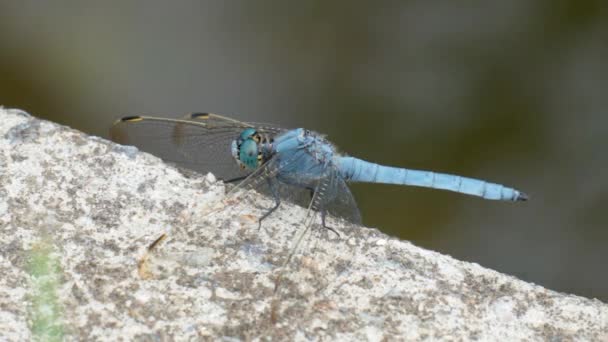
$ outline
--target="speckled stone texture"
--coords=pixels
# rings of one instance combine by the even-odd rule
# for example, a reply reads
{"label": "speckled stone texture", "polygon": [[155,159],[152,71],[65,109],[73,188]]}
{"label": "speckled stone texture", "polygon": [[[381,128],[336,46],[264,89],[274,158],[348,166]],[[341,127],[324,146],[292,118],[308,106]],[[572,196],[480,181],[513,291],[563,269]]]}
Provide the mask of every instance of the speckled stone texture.
{"label": "speckled stone texture", "polygon": [[[306,213],[305,209],[285,204],[258,229],[257,218],[273,202],[254,193],[223,203],[225,188],[210,175],[203,176],[179,170],[150,155],[49,122],[39,120],[20,111],[0,109],[0,340],[28,340],[34,337],[31,314],[32,278],[28,265],[34,246],[44,240],[59,261],[59,285],[55,290],[61,310],[57,319],[68,340],[213,340],[221,338],[229,340],[475,340],[608,341],[608,306],[600,301],[554,292],[500,273],[442,255],[384,235],[376,230],[330,221],[342,236],[318,228],[306,235],[290,263],[282,269]],[[170,234],[150,252],[148,260],[142,263],[148,245],[166,231]]]}

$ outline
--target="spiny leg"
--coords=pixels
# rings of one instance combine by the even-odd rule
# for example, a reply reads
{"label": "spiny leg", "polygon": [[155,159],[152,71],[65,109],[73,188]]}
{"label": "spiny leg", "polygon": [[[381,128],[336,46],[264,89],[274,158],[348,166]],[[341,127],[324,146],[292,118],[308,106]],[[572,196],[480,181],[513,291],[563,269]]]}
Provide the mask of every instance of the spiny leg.
{"label": "spiny leg", "polygon": [[229,183],[234,184],[243,180],[247,178],[247,176],[240,176],[242,177],[237,177],[230,179],[224,181],[224,183]]}
{"label": "spiny leg", "polygon": [[317,199],[317,190],[311,189],[312,198],[306,211],[306,217],[304,221],[304,226],[301,233],[296,234],[296,237],[294,241],[293,246],[285,260],[282,264],[278,275],[275,281],[274,293],[278,295],[279,288],[283,274],[287,266],[291,260],[293,256],[297,250],[304,236],[308,231],[312,223],[314,217],[313,210],[313,206]]}
{"label": "spiny leg", "polygon": [[[306,211],[306,217],[301,231],[296,234],[292,247],[285,260],[280,267],[279,272],[275,280],[274,295],[275,297],[271,304],[271,321],[275,323],[278,319],[279,301],[282,279],[289,263],[296,252],[302,241],[305,236],[310,230],[316,217],[316,212],[320,211],[322,212],[325,210],[319,210],[321,204],[327,187],[326,180],[322,181],[317,184],[315,188],[308,188],[310,191],[311,199]],[[334,230],[326,226],[323,217],[323,226],[335,232]]]}
{"label": "spiny leg", "polygon": [[[327,229],[334,233],[339,237],[340,237],[340,234],[334,229],[333,228],[326,225],[326,219],[327,211],[324,207],[324,206],[320,209],[322,224],[322,226]],[[315,193],[315,190],[309,188],[311,197],[311,202],[314,197]]]}
{"label": "spiny leg", "polygon": [[258,229],[260,229],[262,224],[262,221],[266,218],[276,210],[277,210],[281,203],[280,197],[276,184],[276,180],[272,180],[271,178],[267,178],[267,181],[271,192],[273,196],[275,201],[275,205],[265,213],[262,215],[258,221],[259,225]]}
{"label": "spiny leg", "polygon": [[324,207],[322,210],[321,208],[321,214],[322,226],[337,235],[338,238],[340,238],[340,234],[334,229],[333,228],[326,225],[326,219],[327,211]]}

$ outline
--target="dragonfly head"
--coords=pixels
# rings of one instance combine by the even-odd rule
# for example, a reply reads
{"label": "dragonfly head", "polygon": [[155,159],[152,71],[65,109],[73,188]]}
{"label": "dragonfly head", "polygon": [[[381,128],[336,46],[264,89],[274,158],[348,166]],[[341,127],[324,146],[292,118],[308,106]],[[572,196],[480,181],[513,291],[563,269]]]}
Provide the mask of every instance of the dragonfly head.
{"label": "dragonfly head", "polygon": [[265,160],[262,145],[262,138],[258,132],[253,128],[247,128],[239,135],[238,139],[234,140],[232,144],[232,154],[235,159],[241,168],[246,169],[253,170],[262,165]]}

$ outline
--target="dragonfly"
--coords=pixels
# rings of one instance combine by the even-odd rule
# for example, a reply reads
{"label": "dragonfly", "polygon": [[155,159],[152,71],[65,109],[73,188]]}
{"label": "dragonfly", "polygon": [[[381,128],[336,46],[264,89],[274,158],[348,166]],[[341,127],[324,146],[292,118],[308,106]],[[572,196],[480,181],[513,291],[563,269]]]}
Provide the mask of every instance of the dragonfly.
{"label": "dragonfly", "polygon": [[202,173],[210,172],[223,181],[237,184],[231,192],[236,193],[235,189],[255,189],[269,196],[275,202],[258,219],[258,225],[279,208],[282,201],[293,202],[308,208],[310,214],[304,224],[307,228],[312,224],[315,214],[320,213],[322,226],[339,235],[326,221],[327,214],[361,225],[361,215],[347,183],[360,182],[393,184],[446,190],[491,200],[510,201],[524,201],[529,198],[525,193],[504,185],[456,175],[380,165],[338,152],[336,146],[319,133],[304,128],[288,129],[273,125],[250,123],[211,113],[193,113],[178,119],[148,116],[127,116],[116,121],[111,129],[111,139],[125,145],[133,145],[179,166]]}

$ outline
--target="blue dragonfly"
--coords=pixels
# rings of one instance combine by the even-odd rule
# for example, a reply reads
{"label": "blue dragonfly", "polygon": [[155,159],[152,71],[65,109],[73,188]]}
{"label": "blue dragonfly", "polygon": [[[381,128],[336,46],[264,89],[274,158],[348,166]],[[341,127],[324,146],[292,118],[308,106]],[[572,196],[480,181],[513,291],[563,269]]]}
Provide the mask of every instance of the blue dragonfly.
{"label": "blue dragonfly", "polygon": [[[193,113],[179,119],[145,116],[128,116],[117,120],[111,128],[111,139],[125,145],[134,145],[180,167],[203,173],[210,172],[223,181],[238,184],[226,193],[226,199],[207,213],[220,210],[242,194],[242,190],[254,190],[270,196],[274,201],[274,205],[266,210],[257,220],[260,228],[264,219],[278,209],[282,201],[292,202],[308,208],[302,231],[296,239],[276,278],[275,289],[277,294],[283,272],[296,251],[302,239],[314,222],[316,213],[320,213],[322,226],[339,235],[337,231],[325,223],[327,214],[361,225],[361,216],[354,199],[347,185],[348,182],[366,182],[405,185],[447,190],[491,200],[514,201],[524,201],[529,198],[525,193],[503,185],[455,175],[385,166],[338,153],[336,147],[321,134],[303,128],[287,129],[271,125],[248,123],[211,113]],[[150,252],[168,236],[165,232],[148,247],[147,252],[140,260],[138,270],[142,277],[147,278],[147,260]]]}
{"label": "blue dragonfly", "polygon": [[361,216],[354,199],[347,185],[348,182],[363,182],[393,184],[447,190],[491,200],[514,201],[524,201],[529,198],[525,193],[502,185],[471,178],[435,172],[385,166],[338,153],[336,147],[321,134],[303,128],[287,129],[271,125],[248,123],[211,113],[193,113],[179,119],[145,116],[130,116],[117,120],[110,131],[113,141],[128,145],[134,145],[181,167],[204,173],[210,172],[220,179],[229,182],[239,182],[236,188],[253,188],[271,196],[275,203],[258,220],[259,224],[279,207],[282,200],[294,202],[320,213],[322,225],[337,234],[335,230],[326,224],[327,213],[360,225]]}
{"label": "blue dragonfly", "polygon": [[[316,213],[320,213],[322,226],[339,235],[334,229],[325,223],[328,214],[357,224],[361,224],[361,216],[354,199],[347,185],[348,182],[363,182],[405,185],[447,190],[491,200],[514,201],[524,201],[528,199],[525,193],[502,185],[455,175],[385,166],[338,153],[336,147],[321,134],[303,128],[287,129],[270,125],[243,122],[219,115],[208,113],[194,113],[179,119],[145,116],[128,116],[115,122],[111,130],[111,139],[124,145],[134,145],[180,167],[204,173],[212,172],[218,179],[238,184],[228,191],[225,202],[211,211],[218,210],[239,196],[239,190],[255,190],[268,195],[274,200],[274,205],[266,210],[258,219],[259,228],[264,219],[277,210],[283,200],[296,203],[308,208],[302,231],[297,237],[276,278],[274,293],[278,295],[283,273],[306,233],[314,221]],[[167,237],[165,232],[148,247],[147,252],[140,260],[138,270],[142,277],[147,278],[147,260],[150,252]],[[271,307],[271,317],[276,317],[279,300],[273,300]]]}

